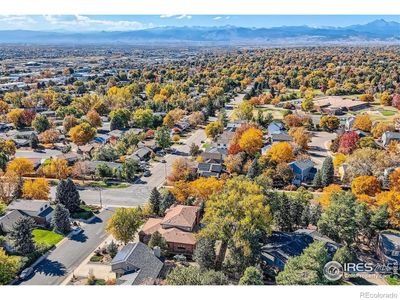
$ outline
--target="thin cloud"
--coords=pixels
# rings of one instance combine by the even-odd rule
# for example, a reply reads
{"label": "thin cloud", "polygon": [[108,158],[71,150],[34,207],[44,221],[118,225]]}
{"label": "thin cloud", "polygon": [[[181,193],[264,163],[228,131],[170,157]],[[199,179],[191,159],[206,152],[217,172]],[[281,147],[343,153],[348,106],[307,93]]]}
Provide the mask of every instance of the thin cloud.
{"label": "thin cloud", "polygon": [[220,16],[216,16],[218,17],[214,17],[213,20],[219,20],[223,18]]}

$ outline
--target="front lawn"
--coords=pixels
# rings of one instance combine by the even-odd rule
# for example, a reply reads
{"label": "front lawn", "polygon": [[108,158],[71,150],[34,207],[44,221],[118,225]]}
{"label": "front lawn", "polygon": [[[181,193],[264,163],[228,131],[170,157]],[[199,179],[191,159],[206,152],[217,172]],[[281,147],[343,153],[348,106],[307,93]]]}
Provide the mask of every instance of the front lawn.
{"label": "front lawn", "polygon": [[87,186],[91,187],[100,188],[106,188],[104,189],[113,188],[126,188],[130,186],[128,183],[109,183],[102,181],[98,181],[96,182],[92,182],[87,185]]}
{"label": "front lawn", "polygon": [[80,219],[87,220],[91,218],[94,214],[95,213],[97,213],[97,210],[96,210],[90,206],[82,204],[80,206],[80,210],[71,214],[71,217],[75,219]]}
{"label": "front lawn", "polygon": [[56,233],[52,231],[39,229],[34,229],[32,232],[33,236],[33,239],[36,244],[45,245],[50,248],[55,245],[63,239],[64,237],[63,235]]}
{"label": "front lawn", "polygon": [[386,282],[390,285],[400,285],[400,278],[395,276],[387,276],[389,277],[385,277]]}

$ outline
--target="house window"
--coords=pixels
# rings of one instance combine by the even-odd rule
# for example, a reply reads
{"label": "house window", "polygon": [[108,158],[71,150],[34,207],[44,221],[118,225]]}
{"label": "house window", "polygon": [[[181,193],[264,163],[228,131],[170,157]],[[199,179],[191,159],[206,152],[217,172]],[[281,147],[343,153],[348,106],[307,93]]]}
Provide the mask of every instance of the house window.
{"label": "house window", "polygon": [[178,246],[177,249],[180,250],[186,250],[186,248],[181,246]]}

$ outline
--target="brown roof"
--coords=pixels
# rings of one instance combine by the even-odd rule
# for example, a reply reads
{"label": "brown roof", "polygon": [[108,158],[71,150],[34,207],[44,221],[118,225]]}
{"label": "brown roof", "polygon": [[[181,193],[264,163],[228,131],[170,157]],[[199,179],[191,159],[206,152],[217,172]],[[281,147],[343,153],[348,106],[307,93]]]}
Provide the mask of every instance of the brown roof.
{"label": "brown roof", "polygon": [[160,234],[164,237],[167,242],[194,245],[196,244],[196,240],[195,235],[191,232],[186,232],[175,228],[172,228],[168,229],[161,229]]}
{"label": "brown roof", "polygon": [[164,218],[161,223],[161,225],[177,226],[192,227],[194,226],[196,221],[198,208],[197,206],[192,206],[178,205],[173,207],[166,210],[166,214]]}
{"label": "brown roof", "polygon": [[365,105],[365,102],[354,100],[349,99],[345,99],[339,96],[327,96],[329,97],[322,98],[318,100],[314,101],[314,104],[321,107],[323,106],[342,107],[348,108],[360,105]]}
{"label": "brown roof", "polygon": [[153,234],[154,232],[158,231],[160,232],[161,225],[160,224],[162,220],[163,219],[157,218],[149,218],[142,228],[142,232],[143,232],[147,235]]}

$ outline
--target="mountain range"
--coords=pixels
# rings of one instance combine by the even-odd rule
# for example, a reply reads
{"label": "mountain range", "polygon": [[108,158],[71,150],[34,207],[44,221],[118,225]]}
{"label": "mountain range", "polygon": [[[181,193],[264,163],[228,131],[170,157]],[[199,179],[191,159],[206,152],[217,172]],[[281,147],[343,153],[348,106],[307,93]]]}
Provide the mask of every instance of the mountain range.
{"label": "mountain range", "polygon": [[227,45],[242,44],[246,45],[303,44],[350,43],[381,43],[400,44],[400,22],[388,21],[381,19],[362,25],[354,25],[343,27],[324,27],[318,28],[307,26],[286,26],[267,28],[252,28],[228,26],[220,27],[162,27],[131,31],[71,32],[54,32],[19,30],[0,30],[0,43],[16,44],[108,44],[135,45],[174,44],[178,42],[186,44],[211,44]]}

